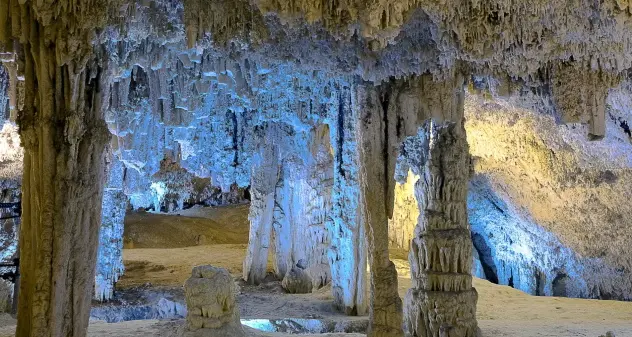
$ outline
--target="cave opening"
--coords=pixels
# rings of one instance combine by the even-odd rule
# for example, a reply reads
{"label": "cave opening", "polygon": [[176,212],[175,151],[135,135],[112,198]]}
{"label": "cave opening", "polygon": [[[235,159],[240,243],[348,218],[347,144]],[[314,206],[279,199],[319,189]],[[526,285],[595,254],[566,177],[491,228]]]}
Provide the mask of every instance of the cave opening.
{"label": "cave opening", "polygon": [[570,277],[566,274],[562,272],[561,272],[556,275],[552,282],[552,290],[553,296],[560,297],[566,297],[568,294],[568,284],[570,281]]}
{"label": "cave opening", "polygon": [[499,282],[497,271],[493,256],[491,247],[487,243],[485,239],[481,234],[477,233],[472,233],[472,240],[474,247],[478,253],[480,261],[484,271],[485,279],[497,285]]}

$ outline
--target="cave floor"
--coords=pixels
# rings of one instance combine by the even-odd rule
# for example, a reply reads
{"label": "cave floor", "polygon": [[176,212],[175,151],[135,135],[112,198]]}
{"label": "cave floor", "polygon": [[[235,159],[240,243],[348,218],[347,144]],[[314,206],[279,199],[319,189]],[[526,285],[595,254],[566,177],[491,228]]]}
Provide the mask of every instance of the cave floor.
{"label": "cave floor", "polygon": [[[193,266],[203,264],[212,264],[226,268],[238,279],[240,275],[247,242],[247,205],[208,209],[186,210],[181,216],[169,216],[144,213],[129,217],[134,220],[133,234],[126,228],[126,240],[131,241],[127,236],[150,237],[155,246],[166,246],[170,248],[157,248],[148,243],[142,248],[124,249],[126,273],[117,285],[119,291],[113,305],[130,302],[132,297],[149,297],[149,293],[167,297],[175,302],[184,303],[181,286],[188,277]],[[590,336],[598,337],[611,330],[618,337],[632,336],[632,302],[624,302],[531,296],[509,287],[496,285],[484,280],[475,279],[474,284],[479,293],[477,317],[484,337],[531,337],[535,336],[566,337]],[[346,317],[332,309],[330,291],[327,287],[306,295],[292,295],[284,293],[278,281],[271,280],[259,286],[248,286],[241,283],[241,293],[238,297],[242,319],[304,318],[363,323],[367,317]],[[108,337],[143,336],[176,337],[183,320],[138,320],[110,323],[92,319],[89,331],[89,337]],[[402,297],[410,286],[408,263],[403,253],[395,251],[392,257],[399,274],[399,290]],[[12,337],[16,322],[6,314],[0,316],[0,337]],[[287,336],[279,333],[268,333],[246,328],[250,336]],[[317,335],[334,337],[339,336],[352,337],[365,336],[359,333]],[[202,225],[204,218],[213,220],[211,233]],[[188,246],[192,241],[199,241],[202,245]],[[213,235],[224,231],[229,232],[227,236]],[[170,219],[181,224],[174,227]],[[181,244],[170,238],[180,238]],[[162,226],[170,226],[166,231]]]}

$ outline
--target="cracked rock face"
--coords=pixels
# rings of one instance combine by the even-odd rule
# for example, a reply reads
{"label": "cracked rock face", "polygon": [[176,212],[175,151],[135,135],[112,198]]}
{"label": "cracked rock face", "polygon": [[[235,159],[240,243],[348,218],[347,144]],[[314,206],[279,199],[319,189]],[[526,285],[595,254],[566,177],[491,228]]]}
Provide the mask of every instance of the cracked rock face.
{"label": "cracked rock face", "polygon": [[188,337],[216,336],[221,337],[233,337],[246,336],[240,321],[239,311],[235,296],[237,291],[235,283],[227,270],[207,265],[193,268],[191,277],[184,284],[187,307],[186,327],[183,336]]}

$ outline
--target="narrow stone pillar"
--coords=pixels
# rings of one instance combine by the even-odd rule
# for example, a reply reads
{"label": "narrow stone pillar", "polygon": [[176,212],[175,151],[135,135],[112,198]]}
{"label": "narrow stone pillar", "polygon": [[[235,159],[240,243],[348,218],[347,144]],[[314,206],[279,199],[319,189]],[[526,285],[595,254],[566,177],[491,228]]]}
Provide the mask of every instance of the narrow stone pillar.
{"label": "narrow stone pillar", "polygon": [[335,307],[349,315],[362,315],[366,313],[368,308],[367,288],[367,248],[365,231],[362,215],[362,205],[359,181],[359,162],[357,130],[358,109],[353,110],[351,88],[344,87],[339,89],[338,98],[338,107],[331,112],[332,123],[329,124],[330,136],[332,141],[334,166],[333,178],[331,219],[327,222],[327,228],[330,241],[328,256],[331,274],[332,292]]}
{"label": "narrow stone pillar", "polygon": [[22,187],[22,221],[20,231],[20,285],[16,337],[45,336],[86,336],[92,296],[101,213],[102,191],[104,176],[104,147],[111,137],[103,119],[105,78],[104,62],[98,60],[99,51],[92,48],[95,28],[105,25],[110,2],[103,0],[95,0],[86,5],[66,6],[66,2],[2,1],[9,10],[0,10],[0,41],[6,47],[18,42],[18,71],[24,78],[24,103],[17,120],[24,149],[24,159]]}
{"label": "narrow stone pillar", "polygon": [[359,145],[359,182],[362,198],[362,214],[367,236],[369,256],[371,290],[369,327],[368,336],[375,337],[392,337],[403,336],[402,323],[402,302],[398,294],[398,278],[395,266],[389,259],[388,219],[392,208],[392,188],[394,188],[394,179],[390,166],[394,159],[391,152],[390,144],[395,136],[390,134],[386,109],[382,106],[378,91],[375,87],[359,85],[356,90],[355,99],[355,105],[359,112],[357,122]]}
{"label": "narrow stone pillar", "polygon": [[470,167],[468,148],[464,129],[455,123],[449,122],[437,123],[430,119],[419,131],[417,136],[409,137],[402,146],[410,169],[420,177],[415,186],[415,193],[421,213],[411,245],[409,256],[413,285],[405,297],[405,315],[407,334],[416,337],[438,336],[453,337],[474,337],[477,333],[476,311],[477,293],[472,286],[471,268],[472,264],[472,251],[466,201]]}
{"label": "narrow stone pillar", "polygon": [[270,133],[268,127],[258,130],[258,149],[252,160],[251,189],[251,201],[249,218],[250,222],[249,244],[243,266],[243,279],[251,284],[258,284],[265,278],[268,259],[268,251],[272,242],[271,233],[272,235],[273,214],[275,206],[275,191],[279,176],[279,146],[275,143],[274,138]]}

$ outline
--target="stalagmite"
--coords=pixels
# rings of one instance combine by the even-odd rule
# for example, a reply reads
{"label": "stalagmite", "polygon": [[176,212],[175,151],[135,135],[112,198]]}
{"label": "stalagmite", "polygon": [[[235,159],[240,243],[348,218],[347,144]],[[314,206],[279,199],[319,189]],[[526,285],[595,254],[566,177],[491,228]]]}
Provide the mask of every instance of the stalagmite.
{"label": "stalagmite", "polygon": [[472,262],[472,247],[466,209],[467,185],[469,177],[469,158],[464,131],[455,123],[448,122],[438,123],[431,120],[420,129],[418,136],[409,138],[403,147],[408,157],[408,166],[421,177],[414,187],[421,212],[409,256],[413,286],[406,295],[405,314],[407,332],[412,336],[421,336],[473,337],[477,335],[476,310],[477,293],[472,286],[471,266]]}
{"label": "stalagmite", "polygon": [[241,324],[239,309],[235,297],[237,290],[234,282],[229,272],[225,269],[208,265],[194,267],[190,278],[185,282],[184,287],[187,305],[186,327],[182,337],[203,337],[207,336],[222,337],[244,337],[245,333]]}

